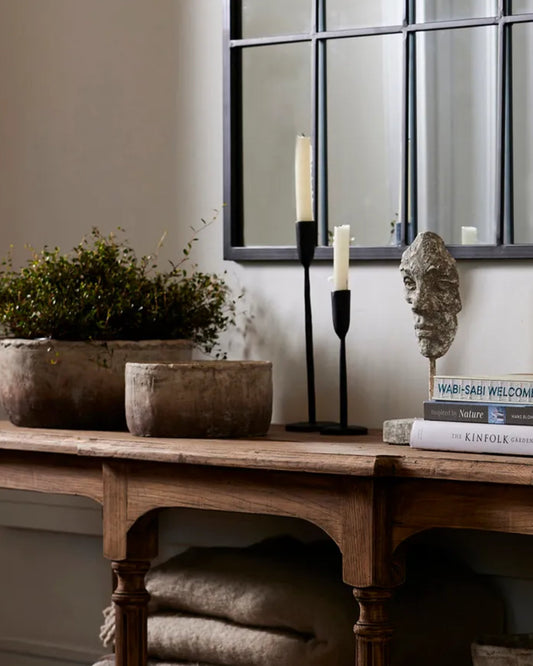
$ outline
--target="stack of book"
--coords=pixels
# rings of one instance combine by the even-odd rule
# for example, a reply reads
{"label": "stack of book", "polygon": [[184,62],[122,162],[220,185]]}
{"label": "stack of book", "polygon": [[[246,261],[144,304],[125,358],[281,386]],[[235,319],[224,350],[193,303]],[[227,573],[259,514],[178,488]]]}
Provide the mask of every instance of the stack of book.
{"label": "stack of book", "polygon": [[533,375],[519,374],[515,375],[465,377],[457,376],[435,376],[431,400],[424,402],[424,418],[415,420],[411,433],[410,444],[413,448],[521,455],[533,455]]}

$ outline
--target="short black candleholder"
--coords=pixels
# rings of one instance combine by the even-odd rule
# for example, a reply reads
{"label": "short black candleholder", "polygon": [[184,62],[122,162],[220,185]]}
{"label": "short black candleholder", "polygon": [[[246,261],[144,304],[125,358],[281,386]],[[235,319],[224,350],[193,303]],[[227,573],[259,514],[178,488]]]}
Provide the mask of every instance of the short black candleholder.
{"label": "short black candleholder", "polygon": [[350,325],[350,289],[332,291],[332,312],[334,329],[340,340],[339,384],[340,386],[340,423],[325,427],[321,430],[321,434],[328,435],[363,435],[368,433],[367,427],[355,425],[348,425],[347,420],[347,380],[345,339]]}
{"label": "short black candleholder", "polygon": [[315,382],[314,368],[313,335],[309,269],[314,256],[315,249],[317,245],[317,221],[296,221],[296,232],[298,255],[300,262],[304,269],[304,297],[305,319],[306,362],[307,374],[308,414],[308,422],[288,423],[285,427],[287,431],[302,432],[316,432],[327,426],[331,422],[316,422],[316,413]]}

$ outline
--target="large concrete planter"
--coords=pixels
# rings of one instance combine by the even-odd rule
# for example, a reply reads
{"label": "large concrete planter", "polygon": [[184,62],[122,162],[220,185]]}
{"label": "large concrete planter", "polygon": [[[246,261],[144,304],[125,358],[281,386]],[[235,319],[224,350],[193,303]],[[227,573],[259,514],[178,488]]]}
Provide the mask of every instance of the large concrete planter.
{"label": "large concrete planter", "polygon": [[272,367],[270,362],[258,361],[194,361],[188,363],[160,364],[126,363],[126,416],[128,428],[133,434],[142,436],[216,438],[260,436],[266,434],[270,424],[272,409]]}
{"label": "large concrete planter", "polygon": [[124,402],[125,388],[124,374],[126,361],[159,362],[171,362],[189,360],[192,354],[192,343],[184,340],[100,341],[96,342],[11,339],[0,339],[0,398],[11,422],[18,426],[79,429],[126,430]]}

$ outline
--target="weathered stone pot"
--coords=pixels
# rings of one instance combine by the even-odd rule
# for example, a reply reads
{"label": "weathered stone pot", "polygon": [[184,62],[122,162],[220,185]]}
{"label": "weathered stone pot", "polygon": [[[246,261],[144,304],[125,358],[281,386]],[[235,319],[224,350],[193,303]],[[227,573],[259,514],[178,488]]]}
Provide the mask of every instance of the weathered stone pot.
{"label": "weathered stone pot", "polygon": [[524,666],[533,664],[533,634],[511,634],[506,635],[483,637],[472,644],[472,654],[473,666]]}
{"label": "weathered stone pot", "polygon": [[260,361],[195,361],[187,363],[161,364],[126,363],[126,417],[128,428],[133,434],[141,436],[214,438],[261,436],[266,434],[270,424],[272,409],[272,366],[270,362]]}
{"label": "weathered stone pot", "polygon": [[0,398],[11,422],[18,426],[79,429],[126,430],[124,402],[125,386],[124,376],[126,361],[160,362],[189,360],[192,355],[192,342],[182,340],[100,341],[60,341],[45,339],[32,340],[20,339],[0,339]]}

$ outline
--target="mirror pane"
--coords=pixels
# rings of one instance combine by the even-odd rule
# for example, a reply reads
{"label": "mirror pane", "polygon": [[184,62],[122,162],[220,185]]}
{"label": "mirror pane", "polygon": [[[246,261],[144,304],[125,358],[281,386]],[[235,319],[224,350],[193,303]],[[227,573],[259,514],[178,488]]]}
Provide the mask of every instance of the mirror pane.
{"label": "mirror pane", "polygon": [[390,244],[393,239],[392,226],[398,212],[400,169],[402,35],[390,35],[329,40],[327,46],[327,87],[328,101],[327,122],[328,144],[328,218],[330,231],[337,225],[350,224],[355,246],[382,246]]}
{"label": "mirror pane", "polygon": [[486,27],[418,33],[416,37],[417,99],[417,133],[418,207],[418,231],[431,230],[440,234],[448,244],[462,244],[462,227],[476,227],[477,243],[493,244],[496,238],[495,184],[496,122],[497,27]]}
{"label": "mirror pane", "polygon": [[372,0],[372,2],[365,0],[326,0],[326,30],[332,30],[356,27],[363,27],[385,25],[397,25],[402,24],[404,8],[404,0]]}
{"label": "mirror pane", "polygon": [[533,104],[533,82],[531,74],[531,64],[533,60],[533,24],[527,23],[513,26],[512,31],[513,95],[512,101],[513,109],[513,133],[514,137],[513,150],[514,212],[514,237],[515,243],[533,243],[533,189],[531,185],[533,178],[533,130],[531,120],[531,111]]}
{"label": "mirror pane", "polygon": [[533,13],[533,0],[512,0],[512,13],[514,14],[529,13]]}
{"label": "mirror pane", "polygon": [[312,0],[242,0],[242,38],[266,37],[275,35],[304,33],[310,31],[312,14]]}
{"label": "mirror pane", "polygon": [[290,44],[273,45],[243,49],[242,58],[243,177],[244,245],[295,245],[295,194],[294,159],[296,136],[301,133],[311,135],[311,47],[307,41]]}
{"label": "mirror pane", "polygon": [[496,16],[498,12],[498,0],[416,0],[416,22],[421,22],[440,21],[447,20],[473,18]]}

